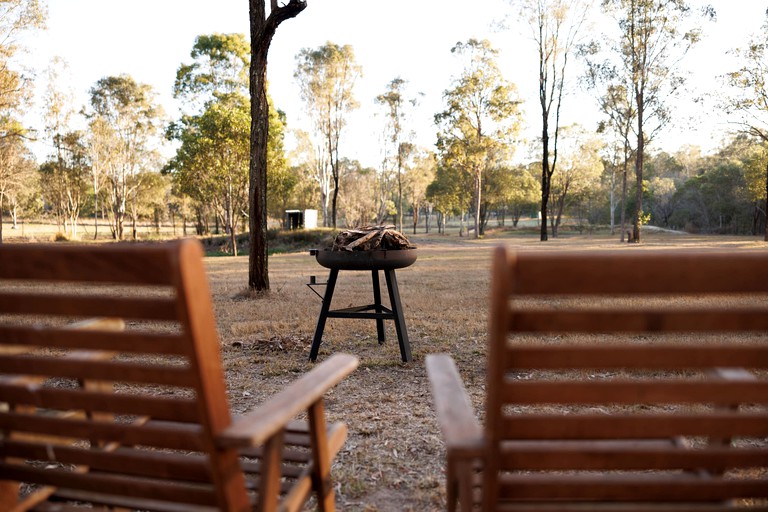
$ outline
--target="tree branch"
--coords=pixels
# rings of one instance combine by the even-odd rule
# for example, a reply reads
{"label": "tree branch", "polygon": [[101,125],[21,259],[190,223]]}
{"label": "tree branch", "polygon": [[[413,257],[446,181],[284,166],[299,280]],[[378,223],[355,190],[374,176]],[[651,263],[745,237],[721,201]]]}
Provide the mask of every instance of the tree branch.
{"label": "tree branch", "polygon": [[286,5],[278,6],[277,0],[271,0],[271,11],[266,23],[266,29],[274,34],[274,32],[279,24],[288,19],[295,17],[307,7],[307,0],[290,0]]}

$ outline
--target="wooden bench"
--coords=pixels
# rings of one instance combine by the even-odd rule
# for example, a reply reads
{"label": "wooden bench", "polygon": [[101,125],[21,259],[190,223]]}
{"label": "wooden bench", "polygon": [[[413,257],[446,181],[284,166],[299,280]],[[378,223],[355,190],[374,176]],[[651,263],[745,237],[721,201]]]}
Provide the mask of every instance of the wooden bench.
{"label": "wooden bench", "polygon": [[334,493],[330,479],[330,465],[346,438],[345,424],[326,425],[323,394],[357,367],[357,358],[340,354],[311,370],[249,414],[235,419],[229,410],[216,326],[199,243],[191,239],[160,244],[60,245],[0,244],[0,510],[48,511],[96,510],[189,511],[299,510],[314,492],[319,510],[334,510]]}
{"label": "wooden bench", "polygon": [[728,510],[740,506],[767,511],[768,501],[768,251],[720,253],[635,250],[597,253],[537,252],[510,253],[498,247],[493,260],[484,427],[478,422],[454,361],[447,355],[429,355],[426,360],[436,409],[447,450],[447,509],[475,510],[546,511],[691,511]]}

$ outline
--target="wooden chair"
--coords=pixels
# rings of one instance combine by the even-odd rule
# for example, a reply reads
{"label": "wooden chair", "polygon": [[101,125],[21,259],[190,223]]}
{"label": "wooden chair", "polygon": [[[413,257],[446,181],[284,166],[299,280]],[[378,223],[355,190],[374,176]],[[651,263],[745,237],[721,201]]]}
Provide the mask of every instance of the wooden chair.
{"label": "wooden chair", "polygon": [[[330,479],[330,464],[347,437],[344,424],[326,425],[322,395],[357,367],[357,358],[340,354],[308,372],[251,413],[236,419],[230,414],[214,316],[199,243],[193,239],[160,244],[60,245],[0,245],[0,510],[65,511],[87,509],[181,511],[299,510],[314,491],[319,510],[334,510],[334,493]],[[84,323],[70,324],[88,318],[105,318]],[[305,412],[306,421],[294,420]]]}
{"label": "wooden chair", "polygon": [[768,511],[768,252],[692,253],[644,250],[592,253],[509,252],[499,247],[493,258],[486,396],[485,427],[479,426],[453,360],[447,355],[428,355],[427,364],[438,418],[447,447],[447,509],[473,510],[548,511],[710,511],[742,506]]}

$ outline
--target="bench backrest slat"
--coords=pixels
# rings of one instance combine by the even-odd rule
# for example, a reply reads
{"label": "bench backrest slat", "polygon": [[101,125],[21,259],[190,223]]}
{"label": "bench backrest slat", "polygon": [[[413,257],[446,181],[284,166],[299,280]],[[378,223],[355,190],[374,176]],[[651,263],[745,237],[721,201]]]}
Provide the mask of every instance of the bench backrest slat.
{"label": "bench backrest slat", "polygon": [[639,504],[700,503],[727,508],[721,500],[768,497],[768,304],[768,252],[685,252],[648,250],[591,252],[508,252],[501,247],[494,253],[489,340],[486,416],[486,452],[483,485],[484,510],[496,510],[500,502],[531,502],[546,509],[567,502],[614,502],[631,508]]}
{"label": "bench backrest slat", "polygon": [[33,326],[22,326],[10,327],[0,326],[0,338],[6,340],[7,345],[15,345],[29,347],[41,347],[74,350],[84,350],[89,351],[109,349],[119,352],[130,353],[149,353],[161,355],[177,355],[182,356],[188,353],[187,341],[186,337],[176,334],[161,332],[126,332],[112,333],[106,340],[103,333],[86,330],[81,331],[64,329],[49,328],[42,330]]}
{"label": "bench backrest slat", "polygon": [[[251,502],[235,450],[218,450],[215,439],[231,422],[212,306],[199,243],[191,239],[159,244],[121,244],[85,245],[3,244],[0,251],[0,480],[27,482],[56,489],[57,494],[105,499],[107,503],[143,503],[192,510],[197,506],[228,510],[241,509]],[[111,321],[80,326],[83,319],[108,317],[123,319],[125,329],[113,330]]]}
{"label": "bench backrest slat", "polygon": [[138,297],[122,296],[118,297],[102,295],[66,295],[58,293],[52,298],[50,294],[38,293],[25,293],[0,293],[0,307],[4,312],[11,313],[41,315],[84,316],[84,312],[88,312],[89,316],[108,317],[118,308],[125,319],[156,320],[173,321],[177,319],[176,304],[174,297]]}

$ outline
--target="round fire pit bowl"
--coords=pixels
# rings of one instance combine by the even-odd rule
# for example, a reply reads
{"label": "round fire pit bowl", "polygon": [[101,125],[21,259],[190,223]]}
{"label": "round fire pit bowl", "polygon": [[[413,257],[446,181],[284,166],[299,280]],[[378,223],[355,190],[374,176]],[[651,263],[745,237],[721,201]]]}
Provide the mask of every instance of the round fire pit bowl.
{"label": "round fire pit bowl", "polygon": [[381,250],[365,251],[333,251],[329,249],[317,249],[314,253],[319,264],[326,268],[340,270],[390,270],[407,267],[413,264],[417,258],[416,249]]}

